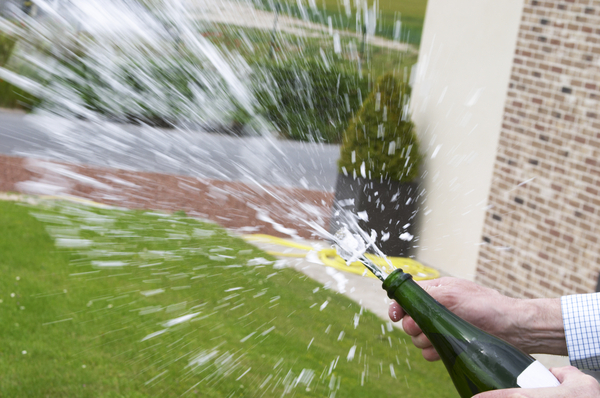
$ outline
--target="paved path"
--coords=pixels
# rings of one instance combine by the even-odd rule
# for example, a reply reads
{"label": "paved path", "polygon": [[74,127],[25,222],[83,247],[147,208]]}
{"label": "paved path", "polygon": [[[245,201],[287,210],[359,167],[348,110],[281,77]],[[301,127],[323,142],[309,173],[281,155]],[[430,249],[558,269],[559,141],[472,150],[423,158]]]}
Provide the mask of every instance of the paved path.
{"label": "paved path", "polygon": [[[289,266],[306,275],[330,289],[336,292],[341,293],[358,303],[379,317],[386,322],[390,322],[387,312],[390,301],[382,287],[382,283],[377,279],[346,272],[339,271],[330,267],[326,267],[318,258],[316,252],[312,252],[305,257],[300,258],[286,257],[278,257],[282,260]],[[251,241],[252,244],[266,251],[270,251],[290,253],[305,253],[304,251],[292,249],[286,246],[281,246],[276,244]],[[330,243],[323,241],[300,241],[304,245],[311,246],[318,250],[322,248],[330,248]],[[400,327],[400,323],[394,326]]]}
{"label": "paved path", "polygon": [[334,190],[337,169],[336,162],[339,155],[339,147],[335,145],[307,143],[259,137],[235,137],[196,131],[185,131],[143,128],[129,125],[109,124],[102,128],[80,121],[74,122],[57,118],[45,119],[14,112],[0,112],[0,154],[39,158],[104,167],[190,176],[227,181],[237,181],[287,187],[293,187],[330,192]]}

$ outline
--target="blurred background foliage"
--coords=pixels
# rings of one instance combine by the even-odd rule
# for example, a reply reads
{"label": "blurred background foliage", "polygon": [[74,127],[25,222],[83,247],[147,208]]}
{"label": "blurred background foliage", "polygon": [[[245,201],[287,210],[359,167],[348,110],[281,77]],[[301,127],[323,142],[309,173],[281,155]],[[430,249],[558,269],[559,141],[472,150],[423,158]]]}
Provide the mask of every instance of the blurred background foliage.
{"label": "blurred background foliage", "polygon": [[[32,96],[20,88],[16,87],[4,80],[0,79],[0,108],[7,108],[30,109],[35,103],[36,99]],[[12,54],[16,44],[16,39],[10,35],[0,32],[0,67],[3,67],[8,61]]]}
{"label": "blurred background foliage", "polygon": [[[249,68],[246,77],[256,99],[252,111],[230,98],[233,107],[223,105],[223,112],[214,120],[203,123],[199,105],[218,102],[205,96],[216,90],[191,71],[203,67],[200,61],[176,42],[171,54],[147,54],[147,58],[121,63],[108,80],[90,68],[90,56],[83,51],[74,51],[72,56],[58,58],[67,74],[50,76],[46,74],[41,79],[47,87],[62,79],[60,83],[69,85],[87,109],[115,121],[141,123],[162,127],[170,127],[182,121],[200,124],[210,130],[234,134],[247,134],[266,120],[283,137],[296,140],[335,143],[341,142],[341,136],[380,76],[392,70],[398,77],[408,74],[417,57],[417,50],[400,51],[394,48],[369,45],[363,48],[361,34],[341,35],[337,51],[332,36],[300,36],[279,32],[275,36],[268,30],[212,24],[197,33],[222,50],[231,58],[240,57]],[[427,1],[406,0],[402,1],[383,0],[378,2],[376,35],[391,38],[400,31],[400,39],[418,45]],[[312,20],[327,25],[330,16],[334,28],[343,31],[356,31],[355,3],[349,13],[335,0],[324,0],[315,8],[308,7]],[[4,34],[0,34],[0,64],[24,76],[40,74],[12,53],[27,52],[27,46]],[[0,107],[30,109],[40,104],[40,100],[4,81],[0,81]],[[298,3],[281,2],[278,8],[283,13],[300,17],[308,15],[298,9]],[[270,1],[258,2],[260,6],[268,10],[277,7]],[[151,94],[157,84],[165,94],[157,98]],[[49,55],[55,50],[44,48]]]}

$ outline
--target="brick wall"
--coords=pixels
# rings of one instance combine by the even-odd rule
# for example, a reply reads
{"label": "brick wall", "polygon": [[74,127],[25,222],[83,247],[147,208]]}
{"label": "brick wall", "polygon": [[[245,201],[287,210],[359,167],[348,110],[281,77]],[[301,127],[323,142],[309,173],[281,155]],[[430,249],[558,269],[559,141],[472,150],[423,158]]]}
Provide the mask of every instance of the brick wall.
{"label": "brick wall", "polygon": [[477,281],[517,297],[553,297],[566,294],[594,291],[600,267],[600,1],[579,0],[543,1],[525,0],[505,109],[477,267]]}

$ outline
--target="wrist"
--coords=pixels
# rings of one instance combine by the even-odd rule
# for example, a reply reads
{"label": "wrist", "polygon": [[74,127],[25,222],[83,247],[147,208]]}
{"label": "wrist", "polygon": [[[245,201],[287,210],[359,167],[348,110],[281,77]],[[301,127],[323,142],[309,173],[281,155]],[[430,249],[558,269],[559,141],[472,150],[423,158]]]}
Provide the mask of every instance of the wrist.
{"label": "wrist", "polygon": [[536,353],[558,355],[567,355],[567,351],[560,299],[516,299],[515,305],[511,311],[514,315],[515,321],[513,335],[515,340],[513,343],[524,351],[530,354]]}

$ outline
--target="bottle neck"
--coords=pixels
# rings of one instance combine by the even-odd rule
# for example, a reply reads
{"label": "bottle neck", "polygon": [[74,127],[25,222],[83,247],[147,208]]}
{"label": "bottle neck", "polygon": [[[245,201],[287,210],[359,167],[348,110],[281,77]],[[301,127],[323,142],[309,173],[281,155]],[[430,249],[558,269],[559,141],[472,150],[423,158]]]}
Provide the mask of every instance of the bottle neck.
{"label": "bottle neck", "polygon": [[396,300],[406,313],[411,316],[427,336],[429,330],[452,333],[460,331],[463,336],[473,333],[473,337],[477,333],[478,329],[469,323],[460,318],[438,302],[424,290],[413,280],[411,275],[403,272],[402,270],[398,269],[388,276],[384,282],[383,287],[387,292],[390,298]]}

